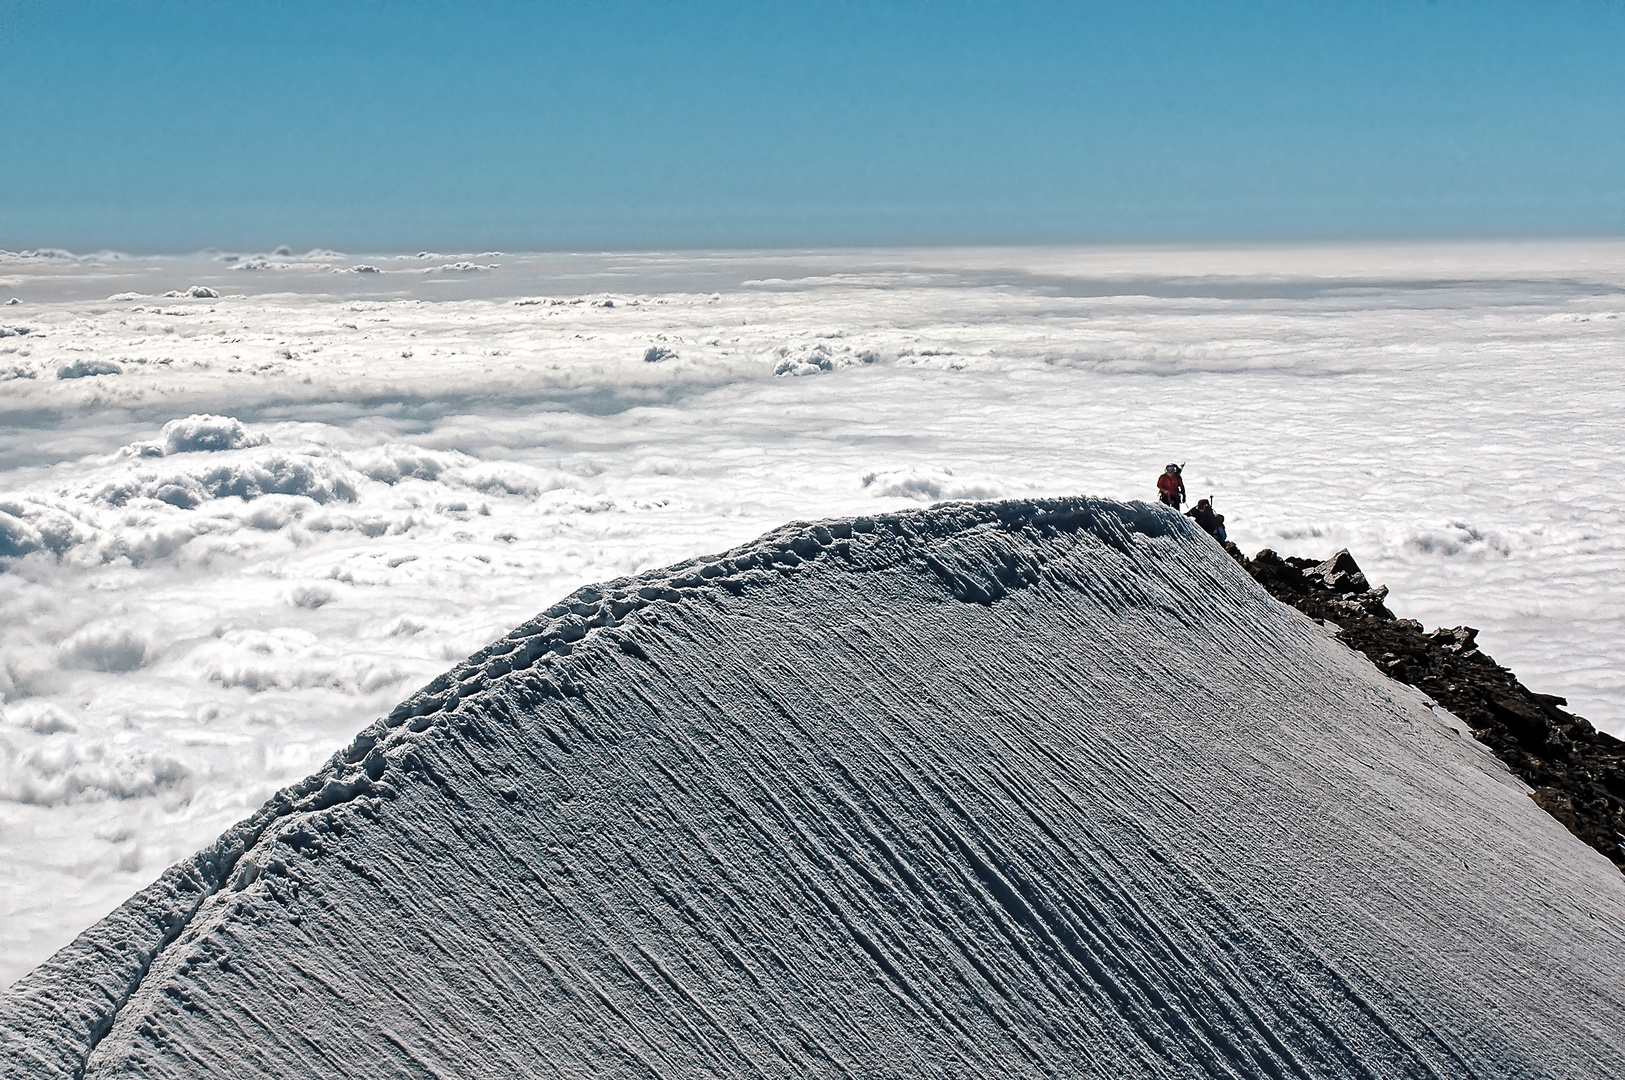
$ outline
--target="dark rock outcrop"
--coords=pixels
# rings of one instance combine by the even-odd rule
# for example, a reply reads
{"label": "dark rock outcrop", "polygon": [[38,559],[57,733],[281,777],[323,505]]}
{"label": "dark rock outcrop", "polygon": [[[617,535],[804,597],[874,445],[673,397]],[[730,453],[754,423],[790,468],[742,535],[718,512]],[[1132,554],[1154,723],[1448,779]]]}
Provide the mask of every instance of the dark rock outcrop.
{"label": "dark rock outcrop", "polygon": [[1534,790],[1533,799],[1575,835],[1625,869],[1625,743],[1562,708],[1565,698],[1533,692],[1476,646],[1477,629],[1463,626],[1426,633],[1420,622],[1396,618],[1384,604],[1387,587],[1373,588],[1346,549],[1324,562],[1281,556],[1266,548],[1249,560],[1231,550],[1259,583],[1276,598],[1321,621],[1337,624],[1342,641],[1362,653],[1392,678],[1421,690],[1469,725],[1477,737]]}

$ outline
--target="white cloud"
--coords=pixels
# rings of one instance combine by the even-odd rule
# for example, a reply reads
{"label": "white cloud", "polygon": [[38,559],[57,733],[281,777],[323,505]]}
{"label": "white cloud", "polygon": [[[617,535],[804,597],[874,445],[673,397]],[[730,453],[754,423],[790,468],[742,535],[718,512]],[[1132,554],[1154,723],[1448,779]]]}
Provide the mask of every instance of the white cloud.
{"label": "white cloud", "polygon": [[0,508],[0,558],[15,557],[39,550],[45,546],[45,542],[39,530],[15,513]]}
{"label": "white cloud", "polygon": [[184,418],[172,420],[164,424],[160,434],[164,452],[170,454],[199,451],[235,450],[245,447],[262,445],[269,440],[263,433],[251,433],[236,417],[194,414]]}
{"label": "white cloud", "polygon": [[178,760],[102,739],[88,739],[60,730],[20,748],[6,738],[0,738],[0,799],[48,807],[106,799],[135,799],[153,796],[185,784],[190,774]]}
{"label": "white cloud", "polygon": [[465,260],[443,265],[438,267],[431,268],[424,272],[435,273],[472,273],[492,271],[500,268],[498,264],[480,264]]}
{"label": "white cloud", "polygon": [[118,364],[111,361],[83,358],[60,365],[56,370],[56,378],[62,380],[80,379],[105,375],[117,375],[123,373],[123,368]]}
{"label": "white cloud", "polygon": [[48,735],[64,732],[71,733],[79,730],[79,725],[66,710],[54,702],[36,699],[26,700],[0,708],[0,722],[41,735]]}
{"label": "white cloud", "polygon": [[14,496],[0,496],[0,558],[22,555],[39,550],[47,550],[59,555],[71,547],[90,540],[95,534],[78,516],[83,508],[72,501],[31,493],[24,493]]}
{"label": "white cloud", "polygon": [[66,665],[113,673],[129,672],[146,664],[152,655],[153,647],[147,634],[134,627],[109,621],[98,621],[82,628],[60,645],[59,652]]}
{"label": "white cloud", "polygon": [[570,478],[518,464],[472,466],[459,470],[448,478],[454,483],[491,495],[510,495],[533,499],[542,493],[570,486]]}
{"label": "white cloud", "polygon": [[407,444],[391,443],[373,451],[350,458],[354,468],[373,479],[388,484],[395,484],[408,477],[433,481],[449,468],[472,460],[461,454],[438,452]]}
{"label": "white cloud", "polygon": [[996,498],[1003,494],[997,485],[974,481],[958,476],[949,468],[908,466],[901,468],[865,472],[861,480],[863,487],[875,496],[889,498],[905,498],[931,502],[956,500]]}
{"label": "white cloud", "polygon": [[779,346],[770,356],[773,362],[773,374],[777,376],[803,376],[832,371],[845,367],[879,362],[880,354],[874,349],[856,349],[850,344],[815,341]]}
{"label": "white cloud", "polygon": [[98,486],[91,498],[110,506],[121,507],[141,499],[153,500],[181,509],[193,509],[213,499],[237,498],[245,501],[272,494],[302,496],[318,503],[355,500],[359,477],[339,461],[316,454],[276,450],[239,455],[225,461],[203,464],[190,469],[134,467]]}

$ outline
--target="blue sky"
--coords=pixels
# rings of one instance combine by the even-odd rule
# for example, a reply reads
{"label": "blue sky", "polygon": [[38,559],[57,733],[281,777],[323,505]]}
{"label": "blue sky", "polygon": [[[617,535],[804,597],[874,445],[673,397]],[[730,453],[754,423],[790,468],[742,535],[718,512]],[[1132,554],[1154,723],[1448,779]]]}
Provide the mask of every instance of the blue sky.
{"label": "blue sky", "polygon": [[1625,227],[1625,4],[1616,0],[1182,3],[680,3],[161,2],[0,0],[0,249],[51,246],[159,251],[328,246],[357,251],[1045,242],[1214,241],[1477,235],[1622,235]]}

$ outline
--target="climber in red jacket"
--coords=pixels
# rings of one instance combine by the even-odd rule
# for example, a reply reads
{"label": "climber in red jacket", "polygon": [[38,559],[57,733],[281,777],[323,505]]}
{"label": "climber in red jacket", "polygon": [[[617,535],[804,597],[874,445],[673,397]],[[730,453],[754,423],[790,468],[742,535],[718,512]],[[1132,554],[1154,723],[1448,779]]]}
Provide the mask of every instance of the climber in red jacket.
{"label": "climber in red jacket", "polygon": [[1162,503],[1179,509],[1185,500],[1186,492],[1182,477],[1182,466],[1175,464],[1169,464],[1157,480],[1159,499]]}

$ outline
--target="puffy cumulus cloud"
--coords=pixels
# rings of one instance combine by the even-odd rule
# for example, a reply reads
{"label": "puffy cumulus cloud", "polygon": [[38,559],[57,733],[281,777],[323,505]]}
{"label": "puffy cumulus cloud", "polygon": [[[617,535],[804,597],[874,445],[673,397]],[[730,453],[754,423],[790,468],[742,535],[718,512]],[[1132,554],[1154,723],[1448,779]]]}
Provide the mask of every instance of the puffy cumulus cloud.
{"label": "puffy cumulus cloud", "polygon": [[55,702],[39,699],[26,699],[0,707],[0,726],[10,726],[40,735],[79,731],[79,722],[66,710]]}
{"label": "puffy cumulus cloud", "polygon": [[491,495],[510,495],[533,499],[543,493],[571,486],[571,478],[555,472],[544,472],[515,462],[460,469],[447,478],[450,482]]}
{"label": "puffy cumulus cloud", "polygon": [[88,358],[81,358],[59,366],[56,371],[56,379],[61,380],[71,380],[106,375],[118,375],[123,373],[123,366],[111,361]]}
{"label": "puffy cumulus cloud", "polygon": [[[46,700],[48,696],[61,692],[63,682],[58,656],[49,638],[53,629],[20,622],[0,626],[0,703],[10,703],[6,708],[14,708],[21,702],[32,700]],[[58,611],[38,611],[42,605],[35,604],[32,611],[17,611],[17,603],[11,602],[4,605],[11,616],[29,616],[53,623],[62,617]]]}
{"label": "puffy cumulus cloud", "polygon": [[866,472],[862,477],[862,485],[871,494],[878,497],[911,499],[931,501],[996,498],[1003,492],[996,486],[985,482],[976,482],[957,476],[952,469],[912,466]]}
{"label": "puffy cumulus cloud", "polygon": [[251,432],[237,418],[207,414],[194,414],[187,417],[169,421],[162,428],[161,441],[164,452],[168,454],[191,452],[232,450],[262,445],[268,442],[268,435]]}
{"label": "puffy cumulus cloud", "polygon": [[695,470],[694,462],[681,458],[676,458],[659,455],[652,455],[636,461],[632,466],[636,473],[658,476],[684,476],[692,474]]}
{"label": "puffy cumulus cloud", "polygon": [[0,509],[0,559],[22,556],[45,548],[44,540],[39,530],[21,517],[4,509]]}
{"label": "puffy cumulus cloud", "polygon": [[64,729],[41,735],[13,730],[0,733],[0,799],[46,807],[109,799],[127,800],[162,794],[186,784],[191,773],[181,760],[112,738],[83,736]]}
{"label": "puffy cumulus cloud", "polygon": [[329,584],[317,582],[298,585],[289,590],[289,601],[296,607],[314,610],[333,602],[337,597],[337,590]]}
{"label": "puffy cumulus cloud", "polygon": [[[265,543],[248,538],[250,532],[298,544],[308,517],[310,531],[354,530],[370,536],[402,531],[420,523],[411,506],[376,509],[368,513],[316,515],[322,508],[354,504],[371,480],[349,467],[337,452],[321,448],[308,451],[275,449],[249,437],[250,448],[204,454],[184,452],[174,458],[115,455],[84,484],[64,487],[56,492],[22,492],[0,498],[0,564],[42,555],[68,561],[82,570],[99,563],[123,562],[141,568],[169,558],[201,538],[211,537],[205,556],[244,554]],[[203,439],[235,439],[228,429],[204,432]],[[181,431],[183,443],[197,433]]]}
{"label": "puffy cumulus cloud", "polygon": [[95,544],[88,546],[89,560],[104,563],[126,563],[135,568],[150,566],[169,558],[201,537],[234,532],[238,524],[230,519],[212,518],[191,518],[156,522],[139,522],[133,525],[110,528],[98,536]]}
{"label": "puffy cumulus cloud", "polygon": [[80,519],[74,510],[63,504],[67,501],[29,493],[0,498],[0,559],[16,557],[43,550],[59,555],[71,547],[86,542],[95,536],[95,529]]}
{"label": "puffy cumulus cloud", "polygon": [[461,274],[487,272],[499,269],[501,264],[481,264],[465,260],[426,269],[425,273],[446,273]]}
{"label": "puffy cumulus cloud", "polygon": [[356,500],[359,476],[340,461],[330,457],[292,451],[273,451],[236,456],[231,460],[190,469],[168,470],[137,469],[103,483],[93,492],[92,499],[118,508],[138,499],[150,499],[182,509],[194,509],[213,499],[237,498],[245,501],[272,494],[302,496],[318,503]]}
{"label": "puffy cumulus cloud", "polygon": [[848,344],[825,341],[780,346],[769,354],[774,364],[773,372],[775,376],[804,376],[833,371],[847,367],[877,363],[881,358],[879,353],[872,349],[856,349]]}
{"label": "puffy cumulus cloud", "polygon": [[0,249],[0,262],[24,262],[29,261],[73,263],[83,261],[92,256],[81,256],[64,249],[43,248],[15,251]]}
{"label": "puffy cumulus cloud", "polygon": [[414,478],[432,481],[452,467],[472,463],[475,459],[454,451],[433,451],[409,444],[389,443],[375,450],[351,456],[348,460],[354,468],[371,479],[393,485],[405,479]]}
{"label": "puffy cumulus cloud", "polygon": [[109,620],[102,620],[86,625],[60,644],[58,651],[63,665],[114,673],[129,672],[145,665],[153,658],[153,644],[146,633],[133,627]]}
{"label": "puffy cumulus cloud", "polygon": [[1414,552],[1425,555],[1470,559],[1507,558],[1513,554],[1512,542],[1508,537],[1496,531],[1482,529],[1463,522],[1456,521],[1437,528],[1425,528],[1405,531],[1403,545]]}
{"label": "puffy cumulus cloud", "polygon": [[[574,479],[556,470],[544,470],[516,462],[481,463],[477,458],[459,451],[433,450],[410,444],[390,443],[376,450],[346,456],[349,466],[367,478],[393,486],[409,480],[427,481],[442,487],[462,488],[497,496],[506,495],[533,499],[544,493],[571,486]],[[453,500],[463,510],[467,509],[466,500]]]}
{"label": "puffy cumulus cloud", "polygon": [[302,518],[301,525],[312,534],[333,534],[353,532],[370,539],[409,534],[421,528],[432,526],[434,521],[433,515],[416,507],[404,510],[396,509],[388,512],[350,513],[328,509]]}
{"label": "puffy cumulus cloud", "polygon": [[487,516],[491,515],[489,503],[481,502],[472,503],[463,497],[438,500],[433,508],[439,515],[458,521],[467,521],[476,515]]}
{"label": "puffy cumulus cloud", "polygon": [[300,521],[321,504],[307,496],[270,494],[255,498],[239,519],[248,527],[267,532],[279,532]]}
{"label": "puffy cumulus cloud", "polygon": [[[346,261],[346,254],[328,249],[313,249],[301,255],[296,253],[287,245],[280,245],[269,253],[246,254],[236,253],[221,253],[215,256],[215,260],[235,270],[260,270],[329,269],[330,263]],[[189,290],[178,295],[196,295]]]}

